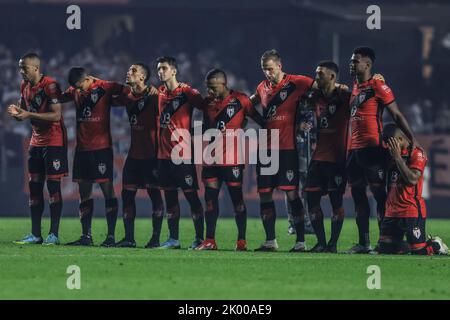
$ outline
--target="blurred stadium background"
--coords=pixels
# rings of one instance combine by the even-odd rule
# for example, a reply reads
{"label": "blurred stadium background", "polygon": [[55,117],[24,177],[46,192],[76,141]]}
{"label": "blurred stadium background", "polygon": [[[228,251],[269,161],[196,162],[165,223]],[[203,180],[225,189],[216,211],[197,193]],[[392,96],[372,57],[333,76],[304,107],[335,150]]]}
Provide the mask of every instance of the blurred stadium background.
{"label": "blurred stadium background", "polygon": [[[450,199],[450,85],[448,79],[450,71],[450,4],[446,1],[368,1],[238,0],[197,0],[193,1],[171,0],[91,0],[75,1],[53,0],[0,0],[0,215],[11,216],[28,215],[26,181],[26,151],[30,130],[29,123],[17,124],[6,116],[6,107],[19,99],[20,76],[17,67],[19,57],[28,51],[35,51],[43,56],[45,73],[56,78],[64,89],[68,86],[66,74],[72,65],[86,66],[91,74],[104,79],[124,82],[126,70],[133,61],[147,62],[155,71],[155,58],[161,55],[173,55],[178,59],[180,80],[204,92],[203,77],[213,67],[222,67],[229,73],[229,87],[251,94],[264,76],[260,69],[260,56],[266,49],[277,48],[283,57],[284,70],[288,73],[313,75],[318,60],[331,58],[341,66],[341,83],[350,84],[348,64],[352,49],[359,45],[370,45],[377,53],[375,71],[384,75],[395,94],[400,107],[418,137],[429,153],[425,192],[430,217],[450,217],[448,206]],[[122,165],[129,143],[129,125],[122,107],[112,110],[112,128],[116,158],[115,184],[119,195]],[[258,215],[254,168],[248,167],[246,171],[245,192],[250,215]],[[77,215],[77,188],[68,177],[64,184],[64,216]],[[77,3],[81,9],[81,30],[68,30],[66,26],[66,7]],[[381,7],[381,30],[369,30],[366,26],[366,9],[371,3]],[[75,113],[73,104],[65,104],[64,113],[71,151],[75,140]],[[147,199],[143,197],[138,205],[139,215],[144,211],[150,215]],[[230,201],[221,203],[221,215],[231,215]],[[353,217],[353,202],[347,197],[345,203],[347,216]],[[151,82],[156,85],[157,81],[153,73]],[[68,160],[72,163],[72,150]]]}

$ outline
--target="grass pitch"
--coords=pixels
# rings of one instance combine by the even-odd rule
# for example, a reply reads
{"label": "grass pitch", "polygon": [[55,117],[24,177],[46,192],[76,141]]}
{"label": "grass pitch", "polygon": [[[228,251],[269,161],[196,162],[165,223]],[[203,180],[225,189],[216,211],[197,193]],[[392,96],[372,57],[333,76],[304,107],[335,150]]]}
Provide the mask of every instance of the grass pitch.
{"label": "grass pitch", "polygon": [[[274,253],[234,252],[236,229],[234,219],[219,219],[217,231],[218,251],[193,252],[186,249],[193,239],[194,231],[191,219],[181,219],[180,233],[183,250],[151,250],[141,248],[148,241],[151,228],[150,219],[137,219],[136,232],[137,249],[63,246],[49,247],[39,245],[23,246],[14,245],[11,241],[20,238],[30,231],[30,221],[26,218],[0,218],[0,299],[258,299],[450,299],[450,257],[444,257],[326,254],[288,253],[296,238],[287,234],[287,220],[280,216],[277,225],[277,236],[281,251]],[[81,228],[77,219],[65,218],[61,222],[60,237],[63,243],[79,238]],[[249,249],[257,248],[263,239],[263,229],[259,219],[249,219],[247,229]],[[357,239],[356,227],[353,217],[345,221],[338,250],[348,249]],[[428,220],[427,233],[440,235],[446,243],[450,243],[450,220]],[[66,281],[69,276],[66,272],[68,265],[78,265],[81,271],[81,290],[67,290]],[[381,290],[369,290],[366,285],[369,275],[366,270],[372,264],[381,268]],[[93,223],[93,241],[97,246],[105,237],[106,219],[96,218]],[[377,226],[374,219],[371,223],[371,234],[372,244],[376,241]],[[123,236],[122,222],[118,220],[117,241]],[[307,235],[307,243],[310,248],[315,244],[315,236]],[[161,241],[167,238],[167,229],[165,221]],[[45,232],[50,222],[47,218],[43,223]],[[330,222],[328,218],[326,222],[328,237]]]}

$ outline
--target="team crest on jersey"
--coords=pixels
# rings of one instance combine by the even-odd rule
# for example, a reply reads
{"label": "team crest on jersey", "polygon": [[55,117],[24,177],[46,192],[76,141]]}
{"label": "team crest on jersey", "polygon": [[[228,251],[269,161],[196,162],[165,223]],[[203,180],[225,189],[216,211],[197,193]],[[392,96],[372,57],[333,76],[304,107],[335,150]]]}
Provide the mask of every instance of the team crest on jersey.
{"label": "team crest on jersey", "polygon": [[138,121],[137,122],[137,118],[136,114],[133,114],[130,118],[130,122],[132,125],[136,125]]}
{"label": "team crest on jersey", "polygon": [[145,102],[145,101],[144,99],[140,99],[137,106],[138,106],[139,111],[140,111],[143,109]]}
{"label": "team crest on jersey", "polygon": [[379,169],[378,172],[378,176],[380,180],[383,180],[384,176],[384,170],[383,169]]}
{"label": "team crest on jersey", "polygon": [[192,186],[193,184],[193,177],[191,175],[187,175],[186,177],[185,175],[185,181],[188,186]]}
{"label": "team crest on jersey", "polygon": [[94,104],[97,103],[98,99],[98,93],[96,92],[92,92],[91,95],[91,99]]}
{"label": "team crest on jersey", "polygon": [[282,90],[281,92],[280,90],[280,98],[284,101],[287,97],[287,92],[286,90]]}
{"label": "team crest on jersey", "polygon": [[101,163],[98,165],[98,169],[101,174],[104,175],[106,171],[106,165],[105,163]]}
{"label": "team crest on jersey", "polygon": [[235,111],[234,107],[230,106],[228,106],[227,109],[227,114],[230,119],[233,115],[234,115]]}
{"label": "team crest on jersey", "polygon": [[416,226],[413,230],[413,235],[418,239],[420,238],[421,234],[421,232],[419,228],[417,227]]}
{"label": "team crest on jersey", "polygon": [[54,161],[53,159],[53,166],[56,171],[58,171],[60,168],[61,164],[59,159],[55,159]]}
{"label": "team crest on jersey", "polygon": [[394,171],[391,176],[391,181],[392,183],[396,183],[398,179],[398,172]]}
{"label": "team crest on jersey", "polygon": [[342,176],[335,176],[334,179],[337,186],[340,186],[342,182]]}
{"label": "team crest on jersey", "polygon": [[286,173],[286,178],[289,180],[287,181],[292,181],[294,177],[294,173],[293,170],[287,170]]}
{"label": "team crest on jersey", "polygon": [[41,96],[40,98],[39,92],[35,97],[35,101],[38,107],[39,106],[40,106],[42,101]]}
{"label": "team crest on jersey", "polygon": [[365,92],[361,92],[359,95],[359,102],[360,104],[363,103],[366,97],[366,93]]}
{"label": "team crest on jersey", "polygon": [[180,104],[179,100],[173,100],[172,103],[172,105],[175,110],[179,107],[179,102]]}
{"label": "team crest on jersey", "polygon": [[239,167],[233,167],[232,170],[232,172],[236,179],[237,178],[238,178],[240,174],[240,172]]}
{"label": "team crest on jersey", "polygon": [[336,109],[336,105],[330,105],[328,108],[329,113],[332,115],[335,113]]}

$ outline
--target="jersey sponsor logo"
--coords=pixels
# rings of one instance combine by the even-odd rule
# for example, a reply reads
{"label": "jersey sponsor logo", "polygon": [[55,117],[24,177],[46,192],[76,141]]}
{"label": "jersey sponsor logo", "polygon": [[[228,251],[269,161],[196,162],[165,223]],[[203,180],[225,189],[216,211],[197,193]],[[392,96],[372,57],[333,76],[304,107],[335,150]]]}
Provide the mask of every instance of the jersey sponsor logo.
{"label": "jersey sponsor logo", "polygon": [[61,164],[60,160],[58,159],[54,159],[52,165],[53,163],[53,168],[57,171],[59,171]]}
{"label": "jersey sponsor logo", "polygon": [[137,115],[136,114],[132,114],[130,118],[129,119],[131,125],[137,125],[138,121],[137,119]]}
{"label": "jersey sponsor logo", "polygon": [[188,186],[192,186],[193,184],[193,177],[191,175],[187,175],[186,177],[185,175],[185,181]]}
{"label": "jersey sponsor logo", "polygon": [[281,118],[283,118],[284,117],[277,118],[276,116],[277,112],[277,108],[284,103],[287,99],[296,89],[296,85],[291,82],[287,82],[283,87],[272,99],[269,103],[268,101],[267,107],[263,109],[263,115],[266,120],[286,120]]}
{"label": "jersey sponsor logo", "polygon": [[415,238],[418,239],[420,238],[421,234],[420,228],[416,227],[414,227],[412,232]]}
{"label": "jersey sponsor logo", "polygon": [[329,105],[328,110],[331,115],[333,115],[336,111],[336,105]]}
{"label": "jersey sponsor logo", "polygon": [[399,173],[397,171],[393,171],[391,177],[391,181],[392,183],[396,183],[398,180]]}
{"label": "jersey sponsor logo", "polygon": [[383,180],[384,178],[384,171],[383,169],[379,169],[378,172],[378,176],[380,180]]}
{"label": "jersey sponsor logo", "polygon": [[320,127],[321,129],[325,129],[328,128],[329,124],[328,122],[328,118],[325,116],[323,117],[321,117],[320,120]]}
{"label": "jersey sponsor logo", "polygon": [[232,170],[232,174],[236,177],[234,178],[238,178],[240,174],[240,172],[239,167],[233,167]]}
{"label": "jersey sponsor logo", "polygon": [[98,165],[98,169],[101,174],[104,175],[106,171],[107,168],[105,163],[99,163]]}
{"label": "jersey sponsor logo", "polygon": [[286,177],[290,183],[292,181],[294,177],[294,173],[293,170],[287,170],[286,173]]}
{"label": "jersey sponsor logo", "polygon": [[82,113],[82,117],[85,118],[90,118],[92,114],[92,112],[91,107],[87,106],[86,105],[83,109]]}
{"label": "jersey sponsor logo", "polygon": [[166,103],[165,107],[164,107],[160,117],[160,127],[163,129],[167,128],[170,124],[171,118],[177,110],[178,110],[187,102],[187,98],[185,94],[183,93],[182,93],[170,101],[166,102]]}

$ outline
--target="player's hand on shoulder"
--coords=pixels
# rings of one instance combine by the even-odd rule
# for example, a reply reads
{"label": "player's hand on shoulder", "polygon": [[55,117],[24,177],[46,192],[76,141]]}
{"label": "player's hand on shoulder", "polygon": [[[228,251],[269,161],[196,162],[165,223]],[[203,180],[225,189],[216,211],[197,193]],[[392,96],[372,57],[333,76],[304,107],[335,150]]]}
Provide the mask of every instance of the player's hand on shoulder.
{"label": "player's hand on shoulder", "polygon": [[306,122],[301,122],[298,126],[299,129],[303,131],[308,131],[312,129],[312,125],[310,123]]}
{"label": "player's hand on shoulder", "polygon": [[179,85],[181,88],[185,88],[189,87],[186,83],[180,82]]}
{"label": "player's hand on shoulder", "polygon": [[335,86],[338,90],[345,91],[349,91],[349,87],[348,86],[344,84],[336,83]]}
{"label": "player's hand on shoulder", "polygon": [[383,75],[377,73],[373,75],[373,79],[381,81],[384,83],[385,83],[385,77],[384,79]]}
{"label": "player's hand on shoulder", "polygon": [[150,95],[158,95],[158,89],[155,87],[151,85],[149,87],[149,91]]}

